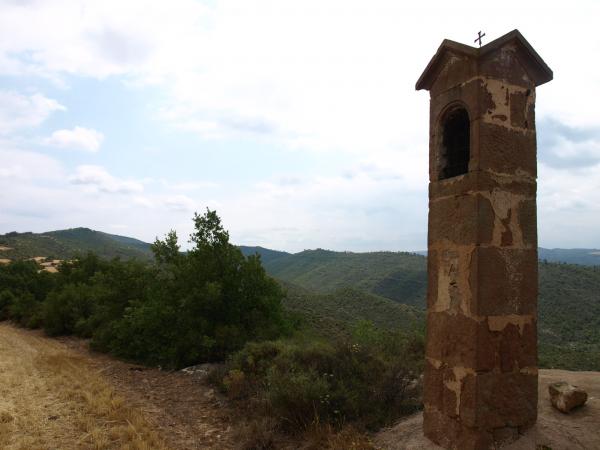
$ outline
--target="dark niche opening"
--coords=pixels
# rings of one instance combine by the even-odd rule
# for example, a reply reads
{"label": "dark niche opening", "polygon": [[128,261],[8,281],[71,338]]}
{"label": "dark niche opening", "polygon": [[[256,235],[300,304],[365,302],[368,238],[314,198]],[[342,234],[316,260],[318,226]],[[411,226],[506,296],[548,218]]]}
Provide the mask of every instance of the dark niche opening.
{"label": "dark niche opening", "polygon": [[470,156],[470,125],[468,113],[464,108],[459,107],[452,110],[446,115],[442,126],[443,134],[440,179],[445,179],[467,173]]}

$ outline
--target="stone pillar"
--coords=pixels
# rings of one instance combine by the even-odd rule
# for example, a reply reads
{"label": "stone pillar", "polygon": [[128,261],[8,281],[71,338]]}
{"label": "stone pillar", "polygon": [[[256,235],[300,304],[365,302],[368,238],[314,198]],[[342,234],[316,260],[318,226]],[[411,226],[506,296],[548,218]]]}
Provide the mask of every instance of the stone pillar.
{"label": "stone pillar", "polygon": [[431,440],[447,449],[488,449],[517,439],[520,432],[535,423],[537,416],[537,303],[536,138],[534,112],[536,87],[552,79],[552,72],[517,30],[477,49],[445,39],[417,83],[417,88],[430,90],[430,162],[428,260],[427,334],[424,392],[424,433]]}

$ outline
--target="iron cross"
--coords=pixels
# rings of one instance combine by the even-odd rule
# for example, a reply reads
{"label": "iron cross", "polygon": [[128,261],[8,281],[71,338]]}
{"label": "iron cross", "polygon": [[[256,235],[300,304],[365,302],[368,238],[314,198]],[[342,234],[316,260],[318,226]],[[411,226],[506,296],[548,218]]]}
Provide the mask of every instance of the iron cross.
{"label": "iron cross", "polygon": [[479,47],[481,47],[482,39],[486,34],[479,31],[478,34],[478,38],[475,39],[474,42],[479,43]]}

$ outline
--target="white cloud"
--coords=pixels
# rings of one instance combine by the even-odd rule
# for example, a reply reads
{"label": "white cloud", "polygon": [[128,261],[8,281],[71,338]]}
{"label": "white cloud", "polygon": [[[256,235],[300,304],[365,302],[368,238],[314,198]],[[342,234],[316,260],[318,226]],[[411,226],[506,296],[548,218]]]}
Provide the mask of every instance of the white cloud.
{"label": "white cloud", "polygon": [[193,191],[205,189],[211,189],[220,186],[216,183],[211,181],[189,181],[171,182],[162,178],[160,181],[161,185],[167,189],[177,191]]}
{"label": "white cloud", "polygon": [[171,211],[184,212],[194,212],[197,207],[196,202],[188,196],[182,195],[173,195],[171,196],[166,196],[162,199],[162,203]]}
{"label": "white cloud", "polygon": [[41,124],[52,112],[67,109],[55,100],[48,98],[41,94],[37,93],[30,95],[24,95],[14,91],[4,90],[0,90],[0,134],[8,134],[21,129],[25,129],[35,127]]}
{"label": "white cloud", "polygon": [[550,247],[598,247],[598,230],[600,214],[600,165],[594,165],[574,170],[565,170],[541,163],[539,167],[538,206],[539,241],[541,246]]}
{"label": "white cloud", "polygon": [[54,131],[51,136],[45,139],[44,144],[62,148],[66,148],[91,152],[97,152],[100,148],[105,136],[100,132],[93,129],[77,126],[70,130],[64,129]]}
{"label": "white cloud", "polygon": [[[552,116],[576,130],[600,127],[595,102],[581,100],[600,98],[600,72],[597,58],[589,57],[600,52],[599,34],[589,33],[575,45],[564,37],[595,29],[600,7],[598,0],[576,0],[570,9],[559,2],[547,1],[542,8],[516,0],[506,0],[500,10],[495,3],[460,1],[434,5],[424,2],[409,6],[395,0],[307,0],[302,2],[259,0],[220,0],[206,4],[192,0],[153,1],[139,0],[59,0],[3,3],[0,7],[0,74],[36,76],[67,84],[71,76],[118,79],[133,88],[150,83],[159,87],[160,103],[154,97],[147,106],[173,128],[193,131],[204,138],[264,141],[300,151],[325,152],[328,163],[336,157],[341,172],[309,177],[296,174],[265,176],[268,181],[252,188],[247,185],[262,174],[230,186],[224,182],[212,194],[222,207],[225,222],[240,240],[291,249],[330,245],[339,248],[421,248],[425,247],[428,119],[427,93],[414,91],[414,83],[442,40],[448,38],[471,44],[483,16],[487,18],[485,31],[490,40],[518,27],[555,72],[557,78],[538,90],[536,111],[539,121]],[[560,245],[560,235],[595,241],[600,220],[598,174],[599,149],[597,136],[582,141],[558,136],[543,154],[544,129],[540,126],[540,233],[542,245]],[[208,203],[201,190],[212,187],[204,182],[169,182],[152,184],[159,192],[144,190],[144,182],[116,178],[100,166],[80,166],[69,181],[87,188],[70,194],[87,216],[68,216],[103,223],[135,223],[143,233],[151,222],[156,231],[189,222],[189,212]],[[42,95],[0,91],[0,134],[36,126],[63,105]],[[0,179],[22,180],[36,172],[21,160],[0,167]],[[128,193],[118,202],[100,199],[95,213],[86,202],[85,192]],[[587,232],[568,233],[575,223]],[[91,151],[95,145],[78,144]]]}
{"label": "white cloud", "polygon": [[142,184],[136,181],[118,179],[107,172],[103,167],[94,165],[82,165],[77,167],[75,174],[69,178],[70,183],[77,185],[82,185],[87,187],[93,192],[100,192],[114,194],[114,193],[123,194],[139,193],[143,192],[144,188]]}
{"label": "white cloud", "polygon": [[6,143],[0,141],[0,180],[7,184],[13,183],[16,181],[22,181],[32,183],[43,181],[56,181],[64,178],[64,170],[62,166],[59,162],[52,158],[42,154],[11,147]]}
{"label": "white cloud", "polygon": [[[20,70],[55,76],[70,74],[103,78],[116,75],[131,84],[158,83],[170,94],[160,110],[160,117],[183,129],[194,130],[206,138],[240,137],[277,140],[302,149],[365,152],[387,151],[399,142],[411,148],[417,143],[426,148],[427,124],[427,102],[424,94],[414,92],[414,82],[444,37],[471,43],[483,15],[489,18],[487,36],[490,40],[518,26],[560,76],[545,88],[538,104],[541,117],[549,113],[573,123],[597,122],[594,102],[579,102],[572,86],[585,86],[588,98],[600,97],[595,58],[586,57],[598,47],[598,38],[593,34],[578,46],[565,45],[564,34],[578,35],[581,29],[593,29],[600,10],[599,2],[582,0],[566,11],[561,4],[547,3],[543,9],[514,0],[505,1],[504,8],[464,0],[434,7],[427,3],[408,6],[393,0],[358,1],[354,0],[258,1],[222,0],[206,4],[191,0],[174,0],[170,2],[126,1],[58,0],[27,5],[3,4],[0,19],[0,66],[13,74]],[[560,21],[562,33],[552,33],[551,21]],[[527,20],[534,15],[539,21]]]}

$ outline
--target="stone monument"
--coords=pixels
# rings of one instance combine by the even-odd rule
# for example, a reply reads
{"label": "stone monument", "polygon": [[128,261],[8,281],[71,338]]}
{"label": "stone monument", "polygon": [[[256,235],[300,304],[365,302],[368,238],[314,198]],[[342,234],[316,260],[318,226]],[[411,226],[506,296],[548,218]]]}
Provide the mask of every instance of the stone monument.
{"label": "stone monument", "polygon": [[521,432],[535,423],[537,415],[537,313],[538,273],[536,201],[536,137],[534,111],[536,87],[551,80],[554,74],[517,29],[479,48],[444,40],[416,84],[416,90],[427,89],[430,93],[430,115],[427,334],[424,392],[424,434],[443,448],[464,450],[493,448],[517,439]]}

